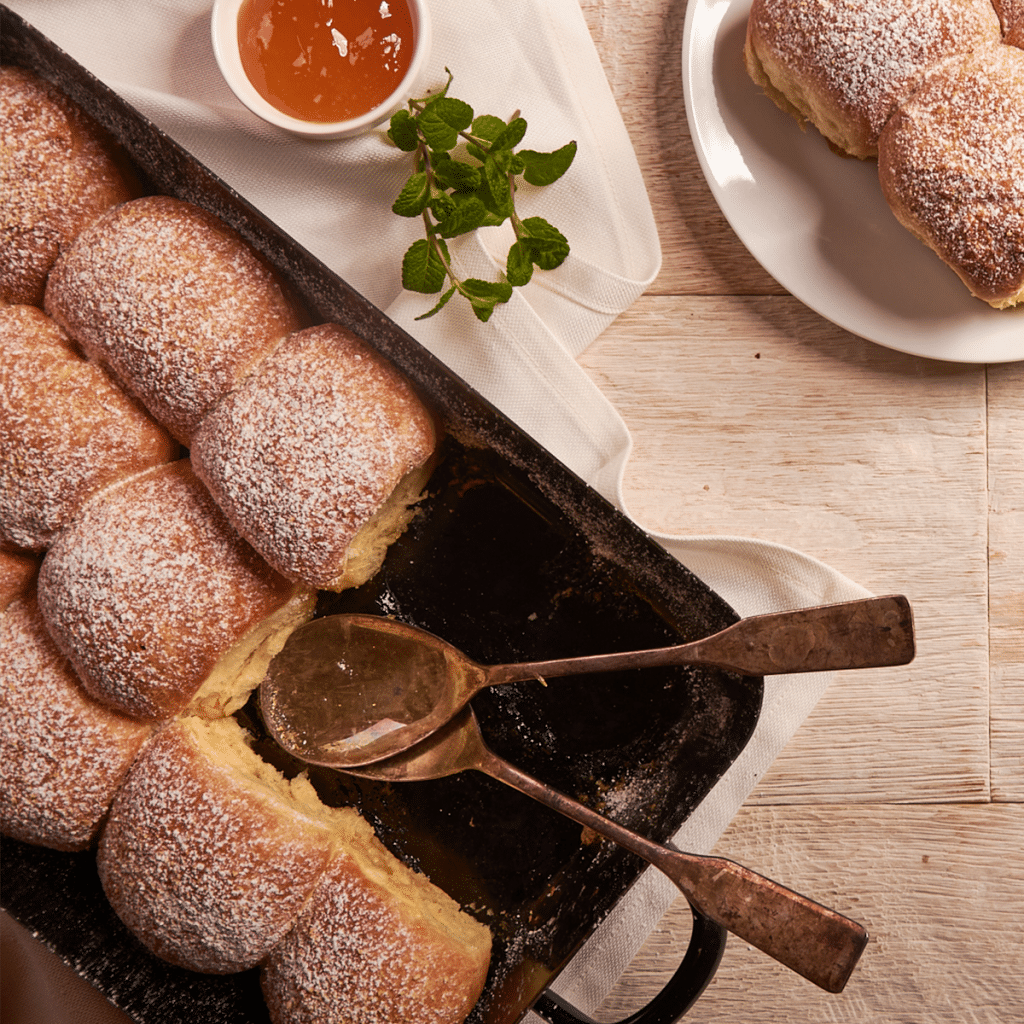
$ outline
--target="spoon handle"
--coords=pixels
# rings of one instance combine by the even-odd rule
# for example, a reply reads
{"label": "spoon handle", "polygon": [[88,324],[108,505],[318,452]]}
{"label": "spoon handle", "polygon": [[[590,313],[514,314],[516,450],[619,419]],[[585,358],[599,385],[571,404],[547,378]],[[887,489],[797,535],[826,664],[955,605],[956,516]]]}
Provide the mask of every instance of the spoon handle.
{"label": "spoon handle", "polygon": [[686,664],[706,664],[751,676],[863,668],[906,664],[914,658],[915,648],[912,611],[905,596],[886,596],[748,617],[707,638],[686,644],[646,650],[489,667],[483,686],[522,680],[608,671]]}
{"label": "spoon handle", "polygon": [[831,994],[842,991],[867,943],[868,935],[863,926],[737,863],[722,858],[689,854],[653,842],[621,826],[537,780],[485,748],[473,766],[616,843],[663,871],[701,913]]}

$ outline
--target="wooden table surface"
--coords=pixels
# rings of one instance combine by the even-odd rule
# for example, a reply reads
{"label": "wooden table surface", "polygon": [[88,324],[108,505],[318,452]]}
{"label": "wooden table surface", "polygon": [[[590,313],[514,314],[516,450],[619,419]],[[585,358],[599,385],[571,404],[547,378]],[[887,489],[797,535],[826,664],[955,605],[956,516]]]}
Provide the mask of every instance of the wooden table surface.
{"label": "wooden table surface", "polygon": [[[686,1020],[754,1024],[824,1021],[1001,1024],[1024,1019],[1024,363],[966,366],[904,355],[858,338],[821,318],[783,290],[751,257],[722,216],[703,178],[686,121],[680,66],[686,0],[581,0],[585,14],[636,149],[659,225],[664,267],[649,291],[581,356],[581,363],[626,419],[636,442],[625,485],[627,506],[646,528],[677,534],[730,533],[786,544],[818,558],[876,593],[904,592],[914,604],[919,654],[907,668],[842,673],[722,835],[716,850],[864,922],[873,939],[843,994],[827,995],[733,938],[718,974]],[[690,912],[680,899],[603,1005],[599,1021],[619,1020],[656,992],[688,941]]]}

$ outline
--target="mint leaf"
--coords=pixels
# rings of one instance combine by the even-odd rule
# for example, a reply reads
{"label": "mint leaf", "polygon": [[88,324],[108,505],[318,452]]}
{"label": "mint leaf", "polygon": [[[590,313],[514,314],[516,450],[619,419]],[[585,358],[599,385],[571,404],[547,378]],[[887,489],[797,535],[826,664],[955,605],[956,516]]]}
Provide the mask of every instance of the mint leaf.
{"label": "mint leaf", "polygon": [[506,127],[506,123],[501,118],[490,115],[483,115],[474,119],[471,125],[471,134],[489,142],[494,140]]}
{"label": "mint leaf", "polygon": [[508,254],[506,266],[506,276],[510,284],[515,287],[520,287],[528,283],[532,276],[533,270],[533,262],[522,242],[518,241],[511,246]]}
{"label": "mint leaf", "polygon": [[552,183],[562,176],[572,163],[577,151],[577,143],[573,141],[553,152],[545,153],[528,150],[519,151],[518,155],[524,164],[523,176],[528,183],[538,186],[544,186]]}
{"label": "mint leaf", "polygon": [[[514,207],[508,176],[508,152],[500,152],[496,154],[488,154],[483,166],[486,189],[481,189],[478,193],[491,211],[505,218],[512,215]],[[490,202],[482,195],[485,191],[489,197]]]}
{"label": "mint leaf", "polygon": [[[407,290],[430,294],[439,292],[443,286],[446,276],[445,266],[440,257],[428,239],[419,239],[411,245],[403,257],[402,270],[402,284]],[[448,251],[442,240],[438,240],[447,261]]]}
{"label": "mint leaf", "polygon": [[[402,260],[402,282],[407,289],[427,294],[442,294],[434,306],[418,320],[435,315],[458,292],[468,301],[477,319],[488,321],[498,303],[508,302],[514,288],[528,284],[536,269],[552,269],[563,263],[569,251],[568,241],[558,230],[540,217],[521,219],[516,209],[516,197],[521,179],[533,185],[549,184],[561,177],[572,163],[577,149],[575,141],[551,153],[515,149],[526,133],[528,123],[517,113],[507,120],[491,115],[474,116],[472,106],[447,94],[453,77],[446,67],[448,79],[441,91],[408,102],[407,108],[392,117],[387,135],[400,150],[414,154],[414,171],[391,208],[406,218],[421,215],[427,235],[409,247]],[[453,271],[445,240],[488,226],[500,225],[510,218],[517,238],[508,251],[505,275],[497,283],[477,279],[459,280]],[[453,155],[461,139],[466,143],[457,160]]]}
{"label": "mint leaf", "polygon": [[556,269],[564,261],[570,251],[568,241],[559,231],[542,218],[538,217],[524,219],[521,225],[523,233],[519,240],[531,261],[544,270]]}
{"label": "mint leaf", "polygon": [[434,166],[434,176],[440,186],[463,192],[471,192],[478,188],[481,182],[481,173],[479,169],[463,161],[453,159],[446,154],[443,158],[437,159]]}
{"label": "mint leaf", "polygon": [[458,141],[458,132],[442,118],[431,112],[430,107],[419,116],[418,121],[419,130],[429,147],[434,150],[445,151],[454,148]]}
{"label": "mint leaf", "polygon": [[431,198],[429,206],[436,219],[442,221],[451,216],[454,212],[456,208],[453,198],[445,192],[441,192],[436,194]]}
{"label": "mint leaf", "polygon": [[462,283],[461,291],[470,300],[474,313],[480,321],[486,322],[490,317],[496,304],[507,302],[512,293],[512,286],[506,282],[489,282],[478,279],[468,279]]}
{"label": "mint leaf", "polygon": [[491,151],[499,150],[511,150],[522,140],[527,128],[527,123],[522,117],[517,117],[508,123],[491,142]]}
{"label": "mint leaf", "polygon": [[429,188],[426,174],[422,172],[413,174],[407,181],[392,207],[392,211],[400,216],[409,217],[419,216],[426,207],[429,199]]}
{"label": "mint leaf", "polygon": [[472,108],[462,101],[445,96],[441,96],[429,102],[417,118],[419,129],[431,149],[445,152],[455,147],[458,141],[458,132],[467,129],[472,122],[473,114]]}
{"label": "mint leaf", "polygon": [[387,134],[399,149],[406,152],[413,152],[418,148],[419,140],[416,121],[408,110],[398,110],[391,118],[389,130]]}
{"label": "mint leaf", "polygon": [[451,127],[459,131],[468,129],[473,121],[473,109],[468,103],[451,97],[441,96],[429,103],[425,111],[439,118]]}
{"label": "mint leaf", "polygon": [[452,285],[441,297],[439,301],[427,312],[416,317],[415,320],[419,321],[433,316],[442,308],[443,308],[455,293],[457,289],[457,285]]}
{"label": "mint leaf", "polygon": [[452,198],[453,209],[438,225],[438,231],[442,237],[449,238],[470,232],[477,228],[494,223],[494,217],[477,196],[457,193]]}

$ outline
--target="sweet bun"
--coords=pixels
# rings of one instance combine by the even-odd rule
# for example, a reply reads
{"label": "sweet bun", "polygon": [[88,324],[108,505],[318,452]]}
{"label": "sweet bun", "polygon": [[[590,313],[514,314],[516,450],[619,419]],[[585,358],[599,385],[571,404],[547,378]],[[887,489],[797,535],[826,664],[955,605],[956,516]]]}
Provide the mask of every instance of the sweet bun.
{"label": "sweet bun", "polygon": [[487,928],[461,912],[449,897],[390,856],[366,823],[352,813],[343,825],[348,838],[336,851],[293,928],[271,952],[262,971],[262,987],[273,1024],[321,1024],[328,1021],[356,1021],[367,1024],[460,1024],[475,1005],[486,981],[492,942]]}
{"label": "sweet bun", "polygon": [[896,112],[882,133],[879,146],[879,177],[883,193],[898,220],[939,255],[958,274],[973,295],[999,309],[1024,301],[1024,50],[1002,44],[974,53],[928,77],[915,94]]}
{"label": "sweet bun", "polygon": [[50,545],[59,531],[72,520],[87,499],[109,485],[141,471],[178,458],[179,446],[148,414],[115,385],[100,367],[81,358],[58,326],[36,307],[14,305],[0,308],[0,536],[8,543],[26,550],[41,551]]}
{"label": "sweet bun", "polygon": [[490,934],[451,900],[388,853],[368,825],[352,808],[326,808],[303,775],[289,781],[251,750],[246,733],[233,718],[207,722],[190,717],[164,725],[141,754],[115,799],[98,847],[98,867],[103,888],[115,912],[148,948],[173,964],[208,973],[234,972],[265,963],[264,984],[272,1020],[291,1023],[334,1021],[444,1024],[463,1020],[481,992],[490,956]]}
{"label": "sweet bun", "polygon": [[[305,775],[288,780],[255,753],[234,713],[245,703],[293,629],[312,617],[318,589],[355,586],[377,571],[388,545],[406,528],[433,463],[437,437],[432,416],[397,370],[357,338],[334,324],[310,329],[271,269],[220,219],[179,199],[119,195],[65,238],[44,217],[29,231],[22,212],[37,199],[29,171],[47,179],[45,209],[77,207],[58,171],[64,150],[84,151],[75,114],[48,113],[56,137],[16,164],[28,184],[3,216],[0,316],[0,831],[30,843],[77,851],[96,843],[100,880],[112,908],[145,946],[173,965],[210,974],[260,969],[273,1024],[460,1024],[483,991],[490,959],[491,933],[433,885],[390,855],[355,809],[324,807]],[[0,133],[30,121],[24,76],[5,72],[0,83]],[[41,297],[6,290],[10,264],[48,277]],[[80,190],[100,192],[98,172]],[[47,258],[24,256],[28,240]]]}
{"label": "sweet bun", "polygon": [[229,225],[197,206],[171,197],[149,196],[120,205],[93,222],[55,264],[47,284],[44,307],[88,356],[99,362],[179,440],[187,445],[201,418],[289,333],[302,325],[302,319],[274,272]]}
{"label": "sweet bun", "polygon": [[896,108],[909,97],[923,75],[950,58],[960,56],[980,47],[1000,42],[1002,35],[999,20],[990,0],[852,0],[842,3],[824,0],[753,0],[747,26],[744,58],[749,75],[781,109],[793,115],[803,127],[807,122],[816,127],[839,153],[865,159],[876,156],[879,134]]}
{"label": "sweet bun", "polygon": [[432,418],[404,378],[392,366],[348,330],[329,323],[293,333],[242,384],[213,410],[198,429],[190,452],[196,471],[236,528],[271,565],[288,578],[322,589],[336,590],[361,584],[377,570],[389,545],[404,531],[430,470],[437,436]]}
{"label": "sweet bun", "polygon": [[84,850],[93,843],[115,795],[135,757],[150,734],[150,727],[126,718],[96,703],[84,693],[67,658],[57,649],[47,631],[32,592],[10,603],[0,614],[0,766],[0,832],[26,842],[66,851]]}
{"label": "sweet bun", "polygon": [[275,574],[236,534],[193,473],[187,459],[149,470],[104,491],[87,503],[79,517],[62,532],[44,557],[39,578],[39,603],[53,638],[73,663],[87,692],[95,699],[131,717],[154,722],[187,711],[215,718],[241,707],[292,629],[311,616],[316,594]]}
{"label": "sweet bun", "polygon": [[103,888],[113,909],[135,935],[158,956],[177,965],[205,973],[232,973],[256,966],[288,931],[329,858],[329,829],[314,814],[303,812],[302,783],[288,784],[245,745],[240,727],[232,718],[210,722],[189,718],[176,720],[161,728],[136,762],[115,799],[98,848],[98,867]]}
{"label": "sweet bun", "polygon": [[140,194],[137,180],[104,130],[52,85],[26,69],[0,66],[0,196],[0,301],[12,304],[42,305],[46,278],[56,259],[85,226],[105,210]]}
{"label": "sweet bun", "polygon": [[1005,43],[1024,48],[1024,0],[992,0],[1000,19],[1003,31],[1003,38]]}

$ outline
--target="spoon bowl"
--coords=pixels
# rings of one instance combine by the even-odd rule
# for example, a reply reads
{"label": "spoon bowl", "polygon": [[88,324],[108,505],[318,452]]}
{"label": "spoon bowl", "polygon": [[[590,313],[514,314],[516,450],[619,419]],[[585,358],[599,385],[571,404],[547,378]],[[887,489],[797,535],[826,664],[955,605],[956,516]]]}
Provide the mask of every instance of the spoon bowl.
{"label": "spoon bowl", "polygon": [[687,853],[650,841],[537,780],[493,753],[486,745],[471,707],[467,707],[423,742],[393,758],[347,771],[360,777],[395,782],[435,779],[469,770],[478,770],[512,787],[634,853],[666,874],[694,907],[704,915],[830,993],[844,988],[868,940],[863,926],[731,860]]}
{"label": "spoon bowl", "polygon": [[348,614],[320,617],[297,629],[271,663],[260,689],[261,710],[269,731],[283,748],[303,760],[330,767],[352,768],[388,759],[424,740],[456,715],[480,689],[515,681],[540,680],[561,676],[672,665],[709,665],[750,676],[902,665],[913,659],[915,651],[912,611],[905,597],[889,596],[748,617],[705,639],[664,648],[503,665],[482,666],[434,634],[396,620],[370,615]]}

